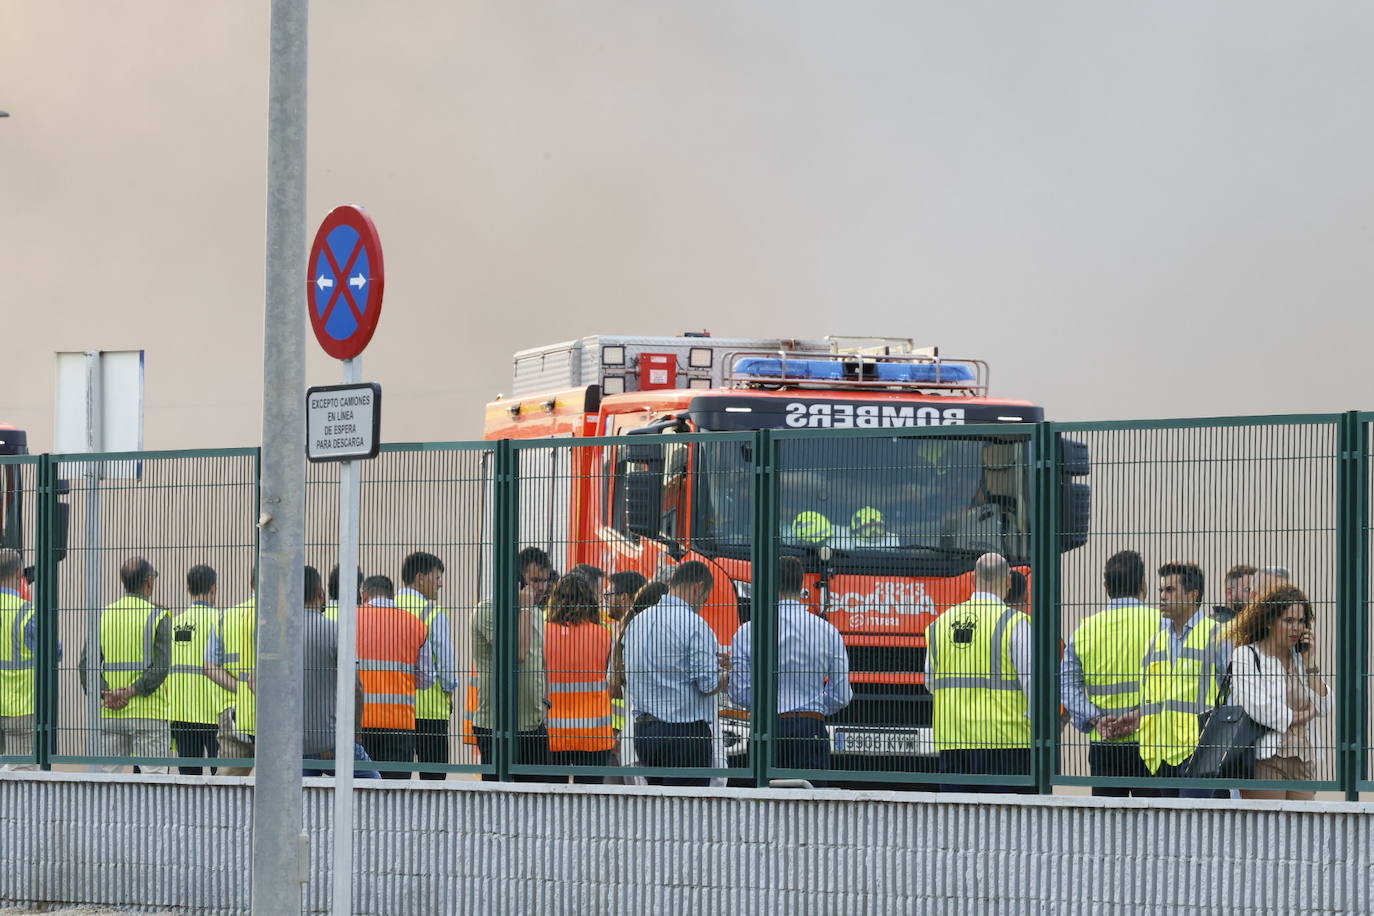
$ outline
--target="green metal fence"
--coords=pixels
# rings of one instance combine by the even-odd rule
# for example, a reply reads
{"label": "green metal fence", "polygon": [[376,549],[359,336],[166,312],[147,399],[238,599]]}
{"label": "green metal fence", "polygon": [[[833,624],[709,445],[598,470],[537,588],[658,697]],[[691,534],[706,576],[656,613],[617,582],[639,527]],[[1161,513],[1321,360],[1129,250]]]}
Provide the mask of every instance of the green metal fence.
{"label": "green metal fence", "polygon": [[[406,590],[402,560],[419,550],[441,558],[445,576],[426,618],[428,668],[445,701],[423,706],[417,729],[364,723],[358,734],[382,775],[532,780],[727,780],[739,785],[793,779],[845,786],[1004,788],[1047,793],[1060,786],[1131,789],[1368,791],[1370,648],[1368,637],[1371,413],[1157,421],[684,433],[668,427],[623,437],[392,445],[364,469],[360,571]],[[144,556],[161,575],[152,599],[167,606],[172,645],[202,639],[189,624],[186,571],[198,563],[215,568],[220,611],[251,599],[258,509],[256,449],[5,457],[6,541],[35,566],[36,676],[32,752],[0,756],[4,765],[129,767],[243,767],[252,761],[213,753],[188,763],[162,733],[131,735],[83,684],[82,654],[121,588],[120,564]],[[1143,604],[1158,613],[1164,563],[1195,564],[1205,577],[1198,622],[1210,631],[1215,606],[1226,605],[1226,574],[1236,566],[1279,567],[1305,592],[1314,616],[1312,660],[1329,692],[1329,709],[1304,731],[1313,766],[1301,779],[1201,780],[1116,769],[1075,711],[1064,661],[1095,639],[1083,623],[1110,606],[1104,578],[1109,557],[1136,551],[1146,572]],[[1023,697],[986,715],[974,693],[934,702],[928,647],[979,645],[974,562],[992,552],[1024,578],[1025,597],[996,596],[1030,613],[1023,633],[1011,615],[1003,693]],[[714,578],[695,622],[646,610],[635,636],[609,574],[637,572],[650,582],[693,560],[706,563]],[[337,549],[338,477],[333,465],[314,465],[307,481],[307,560],[327,582]],[[607,574],[593,587],[531,588],[530,547],[544,552],[561,582],[579,562]],[[684,700],[706,728],[677,736],[662,682],[681,676]],[[805,642],[832,638],[840,639],[842,662]],[[778,595],[797,564],[803,572],[801,595]],[[993,726],[1022,702],[1026,727]],[[171,687],[197,682],[184,657]],[[1145,669],[1115,673],[1153,684]],[[702,661],[705,641],[724,658]],[[671,661],[689,645],[696,662]],[[235,729],[217,716],[204,729]],[[1169,644],[1162,620],[1152,637]]]}

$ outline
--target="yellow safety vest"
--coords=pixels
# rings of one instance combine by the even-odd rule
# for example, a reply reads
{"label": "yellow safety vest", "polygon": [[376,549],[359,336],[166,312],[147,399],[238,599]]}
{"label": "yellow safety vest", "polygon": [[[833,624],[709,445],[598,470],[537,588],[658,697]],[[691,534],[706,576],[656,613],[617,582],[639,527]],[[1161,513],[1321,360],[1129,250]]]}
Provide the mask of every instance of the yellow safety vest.
{"label": "yellow safety vest", "polygon": [[219,633],[225,654],[225,668],[240,682],[239,688],[234,695],[235,717],[235,731],[246,734],[255,733],[255,696],[247,683],[249,673],[256,667],[256,627],[257,619],[255,596],[234,607],[225,610],[220,618]]}
{"label": "yellow safety vest", "polygon": [[945,611],[926,631],[932,678],[928,687],[934,695],[934,737],[937,750],[1009,748],[1030,748],[1031,737],[1027,697],[1022,690],[1011,656],[1011,636],[1016,625],[1029,625],[1029,616],[998,601],[970,600]]}
{"label": "yellow safety vest", "polygon": [[[156,630],[161,621],[169,619],[167,611],[138,596],[127,595],[103,609],[99,625],[100,635],[101,669],[105,684],[112,690],[127,687],[135,683],[152,661]],[[149,696],[133,695],[122,709],[115,710],[102,707],[102,718],[134,718],[167,720],[170,712],[169,693],[165,681]]]}
{"label": "yellow safety vest", "polygon": [[[622,696],[611,698],[612,716],[612,728],[617,733],[622,732],[625,724],[626,708],[626,702],[623,696],[623,683],[622,685]],[[614,661],[614,648],[619,635],[619,628],[616,621],[612,619],[603,610],[601,623],[612,635],[612,650],[611,659],[608,663],[607,675],[608,680],[613,673],[612,668]]]}
{"label": "yellow safety vest", "polygon": [[216,723],[220,713],[233,702],[233,696],[203,674],[204,653],[212,630],[219,618],[219,612],[208,604],[193,604],[171,619],[173,635],[170,673],[165,686],[170,694],[170,721],[209,724]]}
{"label": "yellow safety vest", "polygon": [[[431,658],[436,672],[436,683],[416,694],[416,719],[448,720],[452,712],[452,695],[440,685],[439,677],[456,677],[456,672],[440,670],[438,657],[431,642]],[[449,619],[444,608],[418,594],[397,594],[395,605],[412,613],[424,623],[428,634],[432,629],[435,618],[440,618],[443,626],[449,626]]]}
{"label": "yellow safety vest", "polygon": [[1167,629],[1157,629],[1142,661],[1141,690],[1141,722],[1138,734],[1141,756],[1151,773],[1157,772],[1162,762],[1178,766],[1193,754],[1199,738],[1198,715],[1214,704],[1217,693],[1217,656],[1214,645],[1219,629],[1216,620],[1204,616],[1190,632],[1176,661],[1170,661],[1170,635]]}
{"label": "yellow safety vest", "polygon": [[[1153,636],[1158,632],[1161,618],[1157,609],[1140,604],[1110,608],[1091,615],[1080,623],[1073,636],[1073,645],[1082,665],[1085,693],[1094,705],[1105,711],[1135,709],[1140,703],[1140,676],[1142,660]],[[1095,728],[1091,738],[1096,741],[1129,742],[1136,740],[1136,734],[1105,740]]]}
{"label": "yellow safety vest", "polygon": [[35,680],[36,663],[34,654],[25,646],[24,632],[33,614],[32,604],[15,595],[0,592],[0,716],[25,716],[34,714]]}

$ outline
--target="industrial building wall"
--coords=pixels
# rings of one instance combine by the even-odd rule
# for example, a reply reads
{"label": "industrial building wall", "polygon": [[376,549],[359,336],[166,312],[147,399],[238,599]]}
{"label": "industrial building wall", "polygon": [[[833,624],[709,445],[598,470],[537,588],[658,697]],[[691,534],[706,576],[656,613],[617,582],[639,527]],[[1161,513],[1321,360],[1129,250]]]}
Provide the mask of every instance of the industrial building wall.
{"label": "industrial building wall", "polygon": [[[355,913],[397,916],[454,913],[652,914],[701,913],[1017,913],[1096,914],[1256,912],[1368,913],[1374,910],[1374,806],[1364,803],[1214,802],[1063,797],[985,798],[876,792],[497,785],[452,782],[366,785],[357,790]],[[248,779],[0,773],[0,903],[77,903],[190,914],[247,914],[252,792]],[[331,804],[328,782],[310,781],[304,818],[311,848],[307,910],[328,912]]]}

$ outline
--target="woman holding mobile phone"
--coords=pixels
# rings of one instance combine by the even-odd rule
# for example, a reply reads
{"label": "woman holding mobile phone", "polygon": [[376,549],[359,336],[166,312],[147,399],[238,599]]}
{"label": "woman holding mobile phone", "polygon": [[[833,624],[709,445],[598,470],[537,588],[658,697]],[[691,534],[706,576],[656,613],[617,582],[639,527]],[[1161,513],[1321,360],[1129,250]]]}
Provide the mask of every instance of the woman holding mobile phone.
{"label": "woman holding mobile phone", "polygon": [[[1320,676],[1312,643],[1313,612],[1305,592],[1290,584],[1283,584],[1269,590],[1244,608],[1231,623],[1226,634],[1237,647],[1230,661],[1234,700],[1259,724],[1269,729],[1257,742],[1254,778],[1268,780],[1314,780],[1314,763],[1321,756],[1310,737],[1310,722],[1329,713],[1328,688]],[[1309,790],[1271,790],[1241,789],[1242,798],[1312,800],[1316,794]]]}

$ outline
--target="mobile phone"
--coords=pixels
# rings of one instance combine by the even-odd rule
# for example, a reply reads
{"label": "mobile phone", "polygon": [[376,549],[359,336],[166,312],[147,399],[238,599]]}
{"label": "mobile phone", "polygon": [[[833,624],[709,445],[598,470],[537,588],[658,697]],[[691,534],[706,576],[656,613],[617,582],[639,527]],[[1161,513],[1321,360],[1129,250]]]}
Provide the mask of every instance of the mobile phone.
{"label": "mobile phone", "polygon": [[1300,655],[1305,654],[1310,647],[1310,642],[1305,640],[1295,644],[1295,651]]}

